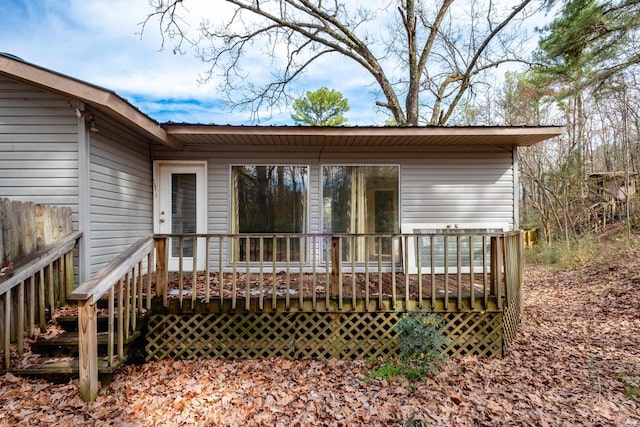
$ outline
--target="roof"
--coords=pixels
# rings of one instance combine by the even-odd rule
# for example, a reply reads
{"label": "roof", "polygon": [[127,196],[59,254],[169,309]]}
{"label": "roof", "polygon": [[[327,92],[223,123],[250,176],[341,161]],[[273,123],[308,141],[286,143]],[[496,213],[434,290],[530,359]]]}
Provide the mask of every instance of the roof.
{"label": "roof", "polygon": [[0,74],[22,82],[36,86],[72,98],[77,99],[129,126],[143,135],[159,143],[178,149],[182,147],[181,143],[172,138],[160,124],[139,110],[129,102],[112,91],[38,66],[24,61],[18,57],[0,52]]}
{"label": "roof", "polygon": [[633,177],[638,175],[638,172],[628,171],[630,172],[618,171],[610,171],[608,172],[597,172],[591,173],[589,174],[589,178],[612,178],[621,177],[623,178],[627,176]]}
{"label": "roof", "polygon": [[454,146],[528,146],[559,135],[565,131],[563,126],[485,126],[455,127],[317,127],[295,126],[227,126],[192,124],[178,124],[168,123],[163,125],[169,135],[185,144],[224,146],[252,145],[265,146],[305,146],[309,147],[334,146],[356,147],[361,146]]}
{"label": "roof", "polygon": [[24,61],[10,54],[0,53],[0,74],[81,101],[106,114],[154,141],[178,150],[185,144],[220,146],[255,145],[260,146],[286,146],[311,147],[334,146],[356,147],[361,146],[426,146],[430,145],[465,146],[528,146],[564,133],[564,126],[501,126],[441,127],[332,127],[276,126],[243,126],[164,123],[160,124],[112,91]]}

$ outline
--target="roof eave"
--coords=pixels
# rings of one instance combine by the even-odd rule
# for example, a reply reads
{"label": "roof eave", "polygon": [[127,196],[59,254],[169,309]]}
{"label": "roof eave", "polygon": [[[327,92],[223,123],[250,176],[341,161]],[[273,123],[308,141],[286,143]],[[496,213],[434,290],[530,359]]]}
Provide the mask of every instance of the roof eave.
{"label": "roof eave", "polygon": [[113,92],[61,74],[15,59],[0,54],[0,73],[19,81],[72,98],[80,100],[128,125],[152,140],[159,143],[175,149],[181,149],[183,144],[175,138],[168,134],[166,130],[159,124],[134,107],[128,102]]}
{"label": "roof eave", "polygon": [[167,123],[163,125],[168,134],[177,137],[195,135],[215,137],[231,136],[260,138],[261,137],[269,138],[274,136],[299,137],[321,136],[329,138],[334,137],[365,137],[369,136],[384,137],[423,137],[425,142],[431,137],[438,137],[439,142],[443,136],[454,140],[458,137],[472,137],[476,136],[486,141],[494,136],[503,138],[508,137],[512,146],[530,146],[550,138],[561,135],[565,132],[565,126],[496,126],[438,127],[336,127],[275,126],[251,126],[180,124]]}

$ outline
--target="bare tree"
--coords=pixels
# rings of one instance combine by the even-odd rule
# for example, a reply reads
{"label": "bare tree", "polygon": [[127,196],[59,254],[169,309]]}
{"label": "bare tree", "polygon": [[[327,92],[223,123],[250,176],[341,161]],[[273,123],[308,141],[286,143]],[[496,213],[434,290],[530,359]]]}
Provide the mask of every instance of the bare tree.
{"label": "bare tree", "polygon": [[[328,55],[342,55],[367,71],[378,94],[377,106],[387,110],[397,125],[413,126],[419,124],[442,125],[450,119],[456,107],[485,71],[508,61],[521,61],[527,53],[522,50],[518,26],[532,13],[535,0],[519,0],[515,3],[489,0],[441,0],[434,2],[415,0],[380,0],[372,4],[385,2],[378,8],[333,0],[223,0],[234,8],[227,22],[215,24],[204,17],[195,34],[191,37],[186,19],[188,0],[151,0],[153,10],[143,22],[143,28],[156,22],[163,36],[163,46],[170,41],[175,52],[194,48],[197,56],[208,65],[203,80],[222,77],[221,92],[228,95],[229,105],[246,108],[255,113],[267,106],[281,106],[289,100],[288,85]],[[272,79],[266,84],[252,83],[243,70],[245,56],[259,48],[272,57]]]}

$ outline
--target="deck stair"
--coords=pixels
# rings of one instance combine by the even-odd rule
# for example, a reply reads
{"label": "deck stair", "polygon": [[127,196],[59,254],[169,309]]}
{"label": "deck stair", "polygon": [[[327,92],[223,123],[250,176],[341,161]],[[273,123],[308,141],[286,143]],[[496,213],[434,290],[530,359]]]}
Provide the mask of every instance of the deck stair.
{"label": "deck stair", "polygon": [[[125,363],[135,360],[144,360],[144,332],[147,325],[148,304],[143,304],[151,297],[142,293],[142,260],[131,260],[127,253],[85,283],[79,286],[75,284],[74,252],[82,233],[74,232],[15,262],[0,278],[0,373],[9,372],[18,375],[73,375],[81,378],[88,361],[93,375],[109,376]],[[144,261],[151,266],[151,260],[148,255]],[[153,247],[152,237],[147,246]]]}
{"label": "deck stair", "polygon": [[[34,376],[65,375],[77,376],[79,372],[79,344],[78,321],[77,315],[66,315],[55,318],[56,325],[64,331],[50,338],[40,338],[29,344],[30,350],[27,357],[27,363],[20,363],[5,370],[15,375]],[[144,341],[143,331],[146,326],[146,315],[139,316],[136,325],[136,330],[123,339],[123,357],[118,357],[117,342],[111,341],[113,363],[107,363],[109,352],[108,316],[102,315],[97,317],[98,373],[102,376],[108,377],[125,363],[138,360],[143,361]],[[117,318],[114,327],[118,330]]]}

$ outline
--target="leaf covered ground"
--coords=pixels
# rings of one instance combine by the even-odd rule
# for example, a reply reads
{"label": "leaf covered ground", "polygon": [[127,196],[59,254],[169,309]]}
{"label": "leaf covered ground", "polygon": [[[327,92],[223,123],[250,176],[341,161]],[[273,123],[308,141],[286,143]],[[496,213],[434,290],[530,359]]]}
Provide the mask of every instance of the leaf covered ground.
{"label": "leaf covered ground", "polygon": [[433,377],[412,382],[400,378],[389,380],[367,380],[367,366],[363,361],[294,361],[278,359],[234,361],[207,360],[187,361],[162,361],[124,368],[109,386],[102,387],[96,402],[85,403],[80,400],[76,380],[61,384],[40,380],[18,378],[9,374],[0,377],[0,425],[35,425],[58,426],[95,425],[165,426],[194,425],[273,425],[277,426],[314,425],[481,425],[492,426],[515,425],[555,426],[559,425],[640,426],[640,249],[635,249],[613,259],[597,261],[572,271],[556,272],[540,267],[528,267],[525,279],[525,308],[522,326],[509,354],[503,359],[487,360],[470,357],[452,359]]}

